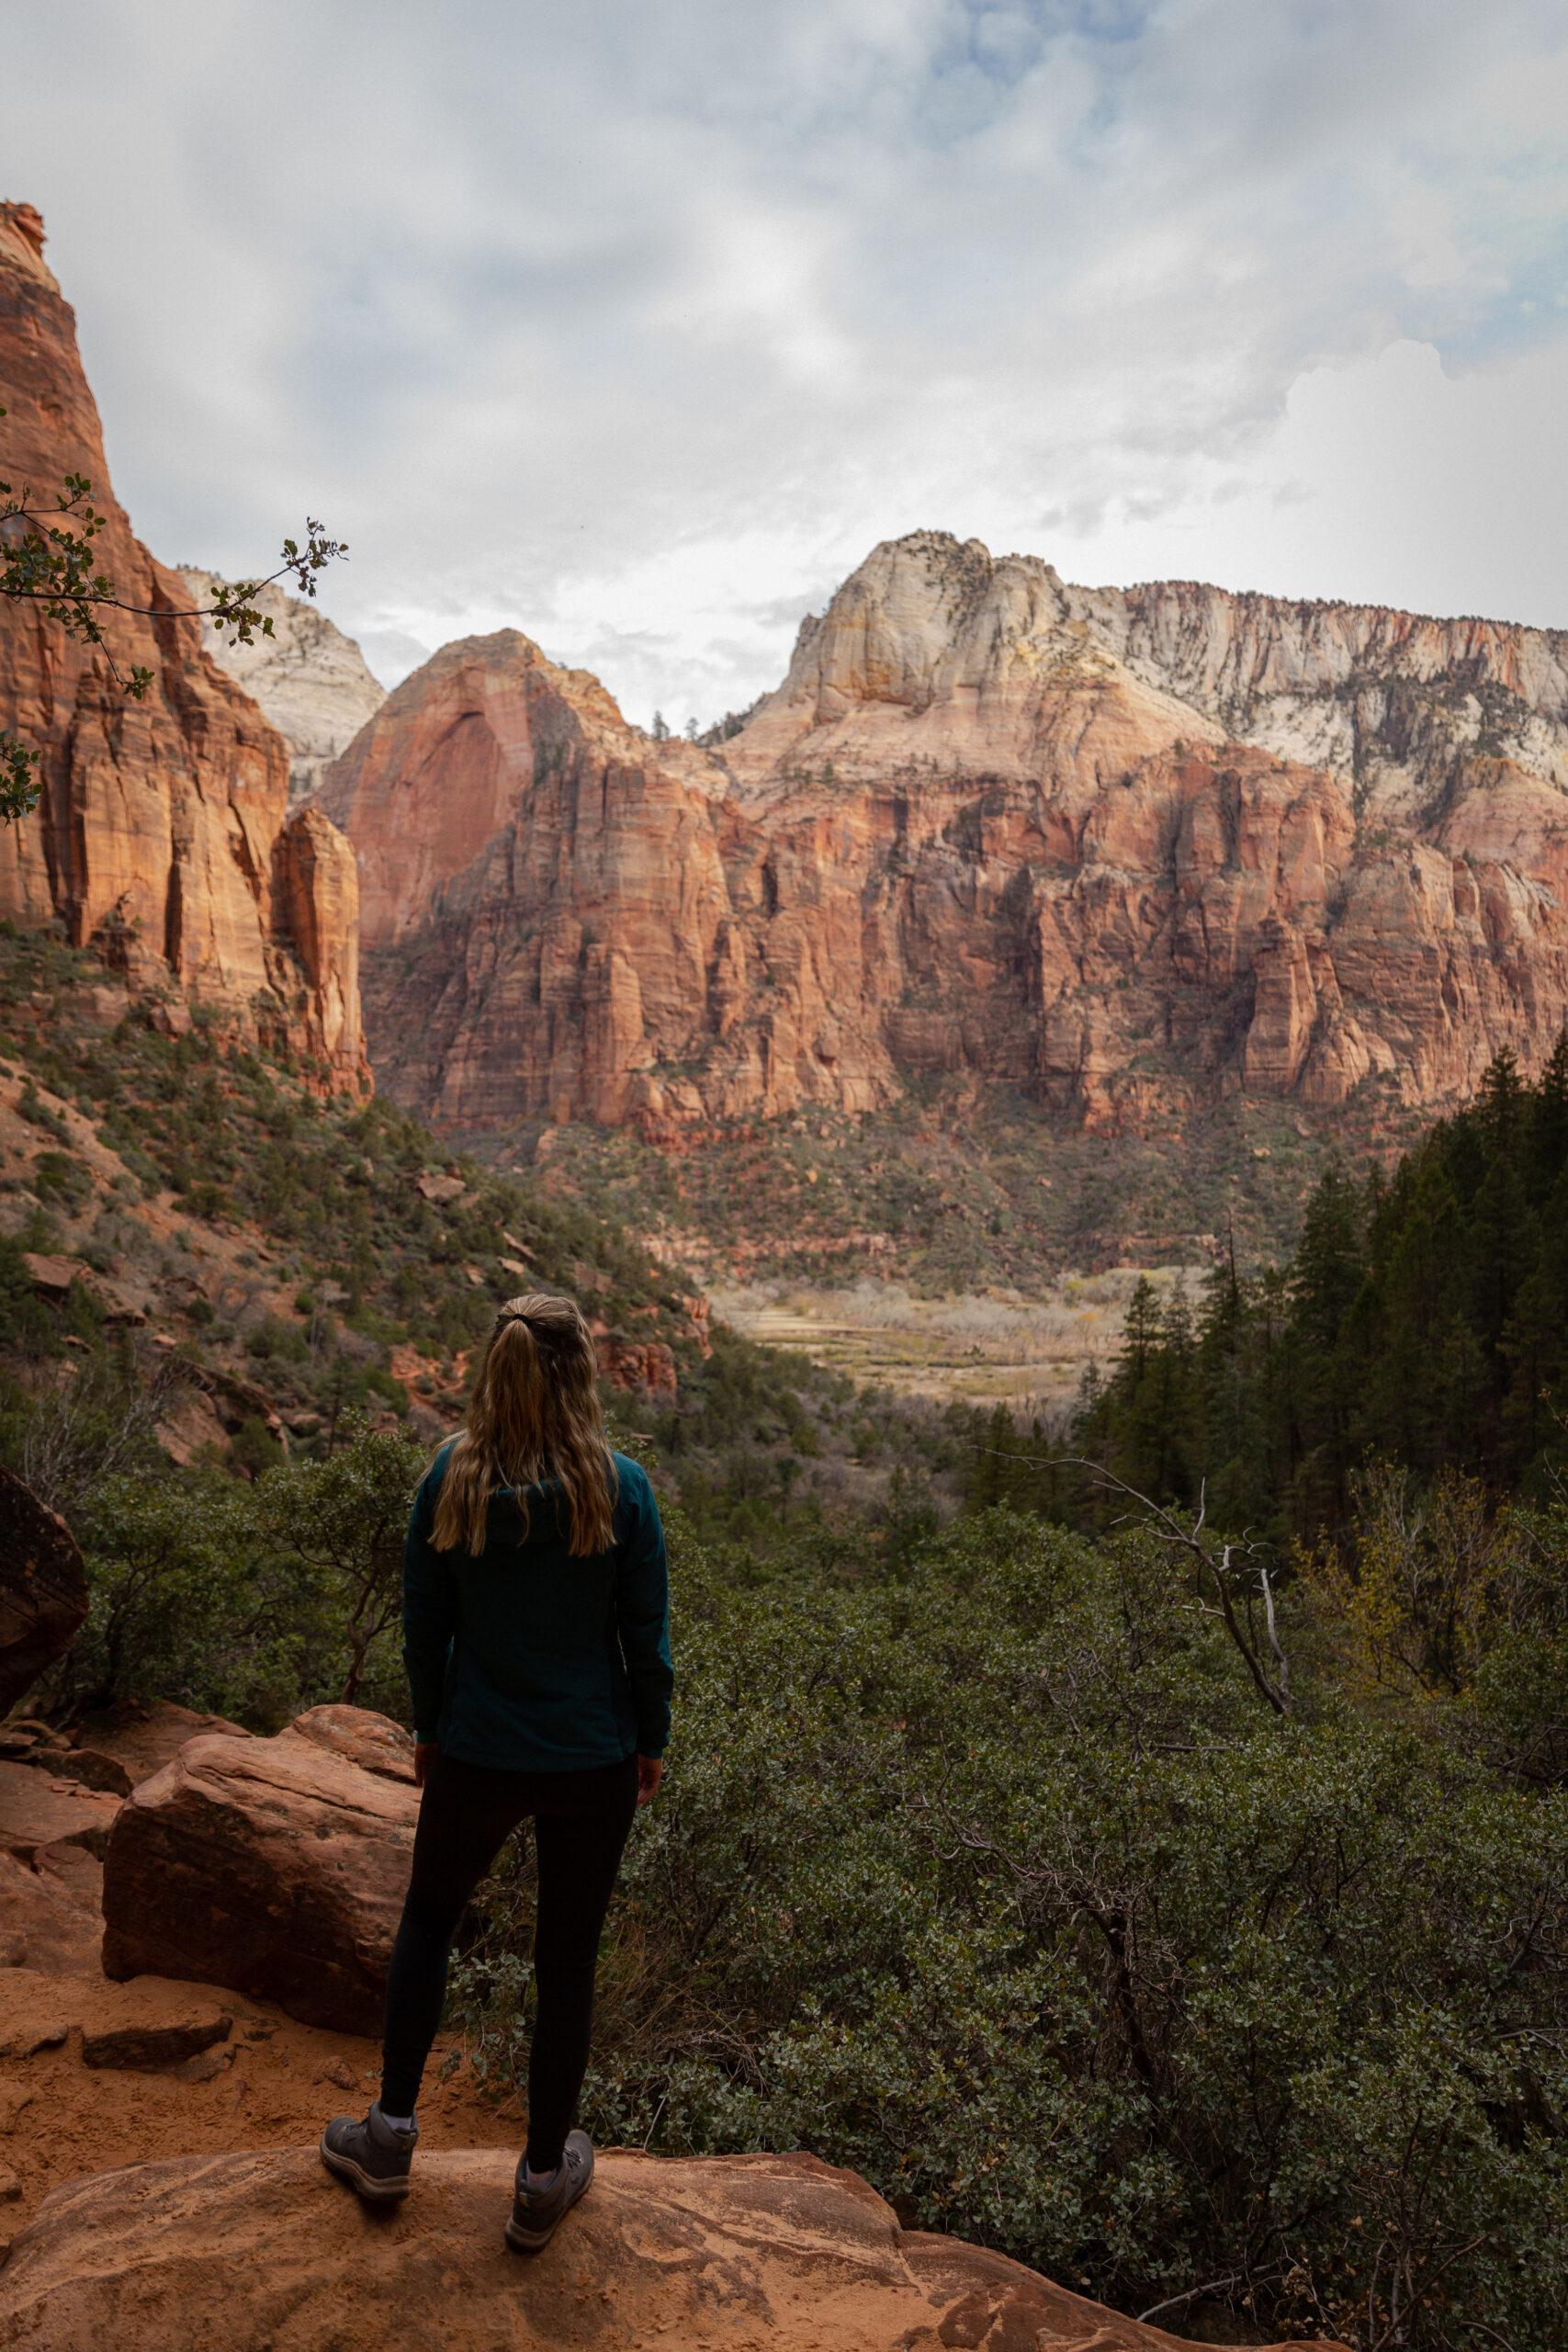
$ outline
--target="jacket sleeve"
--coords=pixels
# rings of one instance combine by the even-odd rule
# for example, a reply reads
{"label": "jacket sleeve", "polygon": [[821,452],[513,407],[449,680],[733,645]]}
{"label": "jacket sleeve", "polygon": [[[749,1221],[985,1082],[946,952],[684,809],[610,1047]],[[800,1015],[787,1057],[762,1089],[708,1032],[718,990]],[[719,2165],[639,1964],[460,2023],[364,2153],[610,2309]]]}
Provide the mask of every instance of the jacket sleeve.
{"label": "jacket sleeve", "polygon": [[451,1645],[457,1627],[457,1588],[451,1570],[430,1539],[435,1493],[439,1481],[439,1466],[433,1466],[416,1495],[405,1542],[403,1569],[403,1656],[412,1696],[416,1742],[434,1743],[440,1715]]}
{"label": "jacket sleeve", "polygon": [[669,1738],[673,1673],[670,1641],[667,1557],[662,1527],[650,1485],[639,1469],[634,1480],[627,1478],[627,1501],[634,1506],[631,1526],[620,1547],[616,1589],[619,1638],[631,1689],[639,1753],[653,1758],[662,1756]]}

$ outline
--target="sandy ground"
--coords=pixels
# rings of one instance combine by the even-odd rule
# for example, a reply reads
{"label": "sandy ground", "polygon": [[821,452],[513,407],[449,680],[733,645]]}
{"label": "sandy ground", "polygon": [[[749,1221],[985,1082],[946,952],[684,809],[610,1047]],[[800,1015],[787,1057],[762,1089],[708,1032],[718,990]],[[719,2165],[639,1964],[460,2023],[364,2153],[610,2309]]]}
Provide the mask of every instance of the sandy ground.
{"label": "sandy ground", "polygon": [[[9,2240],[50,2190],[78,2176],[158,2158],[265,2148],[314,2147],[325,2121],[335,2112],[364,2113],[378,2084],[377,2044],[301,2026],[278,2010],[226,1990],[144,1976],[119,1986],[98,1976],[50,1976],[17,1967],[0,1972],[0,2165],[12,2179],[0,2177],[0,2241]],[[420,2111],[423,2148],[520,2148],[523,2130],[519,2100],[494,2107],[478,2098],[466,2067],[442,2081],[442,2063],[454,2045],[443,2039],[433,2054]],[[85,2063],[84,2038],[130,2026],[200,2028],[222,2013],[233,2019],[230,2034],[213,2045],[209,2079],[190,2079],[179,2064],[147,2071]],[[28,2049],[40,2036],[60,2034],[51,2046]]]}

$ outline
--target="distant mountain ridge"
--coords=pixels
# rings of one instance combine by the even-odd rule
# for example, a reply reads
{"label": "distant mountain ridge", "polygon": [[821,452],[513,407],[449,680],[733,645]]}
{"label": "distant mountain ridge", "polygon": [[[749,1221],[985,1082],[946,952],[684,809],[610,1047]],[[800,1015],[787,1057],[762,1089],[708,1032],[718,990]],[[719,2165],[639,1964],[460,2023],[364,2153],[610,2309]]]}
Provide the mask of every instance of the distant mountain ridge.
{"label": "distant mountain ridge", "polygon": [[443,1122],[474,1131],[531,1117],[633,1123],[659,1136],[820,1105],[857,1114],[896,1102],[911,1082],[953,1076],[1009,1088],[1091,1129],[1135,1133],[1235,1091],[1335,1105],[1371,1080],[1408,1105],[1463,1096],[1501,1046],[1538,1066],[1568,1012],[1568,636],[1518,627],[1247,596],[1178,582],[1121,592],[1071,588],[1045,563],[925,531],[880,546],[801,631],[787,677],[718,752],[652,739],[627,724],[597,680],[557,666],[514,630],[447,647],[396,691],[326,775],[321,799],[360,854],[368,1026],[382,1082]]}
{"label": "distant mountain ridge", "polygon": [[[209,620],[202,623],[203,648],[259,705],[289,745],[291,806],[315,796],[325,768],[385,700],[385,690],[371,672],[357,643],[337,628],[317,605],[274,584],[261,589],[255,605],[274,624],[271,637],[256,634],[249,645],[219,635]],[[206,605],[220,582],[218,574],[185,565],[178,571],[195,605]]]}
{"label": "distant mountain ridge", "polygon": [[1353,781],[1366,806],[1404,820],[1428,817],[1468,758],[1502,757],[1561,791],[1568,787],[1568,634],[1472,617],[1443,620],[1372,606],[1282,599],[1177,580],[1119,590],[1074,587],[1037,557],[991,557],[980,543],[924,532],[878,548],[840,589],[823,617],[807,616],[784,684],[752,713],[736,764],[751,770],[778,752],[784,720],[818,738],[857,702],[889,700],[918,715],[929,705],[952,706],[962,721],[966,694],[984,706],[1040,670],[1097,656],[1211,720],[1227,735]]}

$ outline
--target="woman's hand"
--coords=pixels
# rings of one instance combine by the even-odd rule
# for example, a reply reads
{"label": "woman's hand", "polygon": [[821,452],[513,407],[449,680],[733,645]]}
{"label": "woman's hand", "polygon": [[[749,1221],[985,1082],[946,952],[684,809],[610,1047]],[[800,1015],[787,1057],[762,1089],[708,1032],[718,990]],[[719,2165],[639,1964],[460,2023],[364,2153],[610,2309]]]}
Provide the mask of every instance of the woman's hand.
{"label": "woman's hand", "polygon": [[652,1802],[659,1792],[663,1770],[663,1758],[646,1757],[639,1753],[637,1758],[637,1803],[639,1806]]}
{"label": "woman's hand", "polygon": [[416,1787],[423,1788],[425,1784],[429,1770],[437,1752],[437,1743],[415,1743],[413,1757],[413,1773]]}

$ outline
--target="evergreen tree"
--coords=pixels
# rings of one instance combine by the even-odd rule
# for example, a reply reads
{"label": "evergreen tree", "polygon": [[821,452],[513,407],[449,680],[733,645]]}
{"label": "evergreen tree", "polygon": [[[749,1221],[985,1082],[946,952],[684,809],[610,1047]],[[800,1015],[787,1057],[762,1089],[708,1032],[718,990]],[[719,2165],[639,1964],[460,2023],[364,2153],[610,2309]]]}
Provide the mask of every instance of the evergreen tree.
{"label": "evergreen tree", "polygon": [[1204,1280],[1196,1316],[1181,1283],[1163,1308],[1146,1277],[1134,1288],[1120,1351],[1107,1379],[1085,1379],[1073,1427],[1076,1448],[1162,1502],[1190,1504],[1203,1487],[1215,1524],[1310,1538],[1349,1526],[1356,1473],[1371,1458],[1392,1459],[1425,1485],[1449,1471],[1478,1477],[1494,1498],[1540,1484],[1568,1447],[1552,1398],[1568,1368],[1568,1041],[1560,1041],[1534,1086],[1524,1082],[1511,1056],[1497,1057],[1472,1107],[1438,1124],[1390,1175],[1359,1187],[1337,1166],[1326,1170],[1308,1202],[1293,1260],[1247,1275],[1228,1257]]}
{"label": "evergreen tree", "polygon": [[1529,1170],[1533,1204],[1542,1206],[1568,1163],[1568,1033],[1560,1034],[1535,1089],[1527,1121]]}

